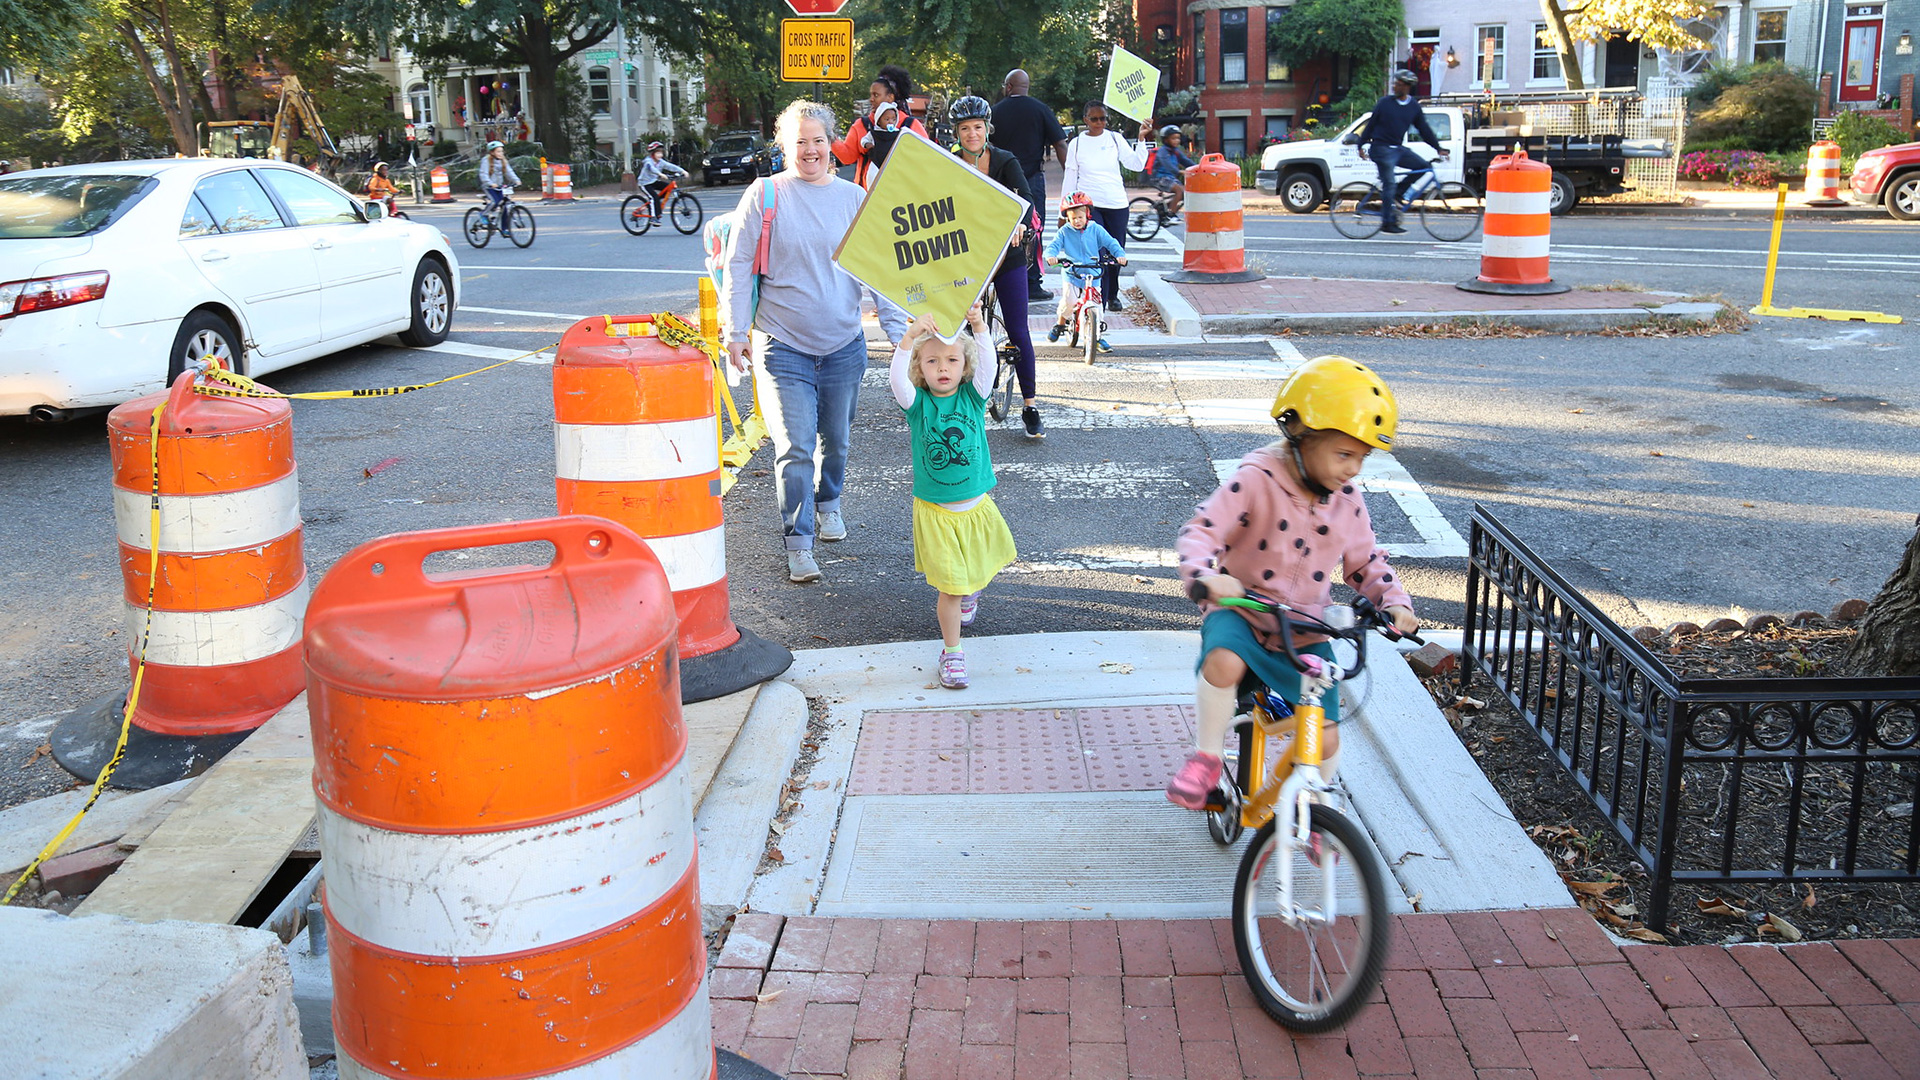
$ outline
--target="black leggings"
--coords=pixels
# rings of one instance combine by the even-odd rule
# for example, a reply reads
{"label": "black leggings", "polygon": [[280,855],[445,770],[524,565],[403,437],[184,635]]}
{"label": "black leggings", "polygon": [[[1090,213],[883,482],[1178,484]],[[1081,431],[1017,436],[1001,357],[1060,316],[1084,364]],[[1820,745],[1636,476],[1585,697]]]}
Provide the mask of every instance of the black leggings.
{"label": "black leggings", "polygon": [[[1093,217],[1114,239],[1121,249],[1125,251],[1127,235],[1126,231],[1127,211],[1125,207],[1114,208],[1093,207]],[[1120,271],[1117,266],[1105,268],[1102,287],[1103,301],[1110,303],[1120,303],[1119,286]]]}
{"label": "black leggings", "polygon": [[1027,269],[1024,259],[1010,258],[1004,261],[993,282],[1007,337],[1019,349],[1015,366],[1023,399],[1035,397],[1035,357],[1029,325],[1029,301]]}

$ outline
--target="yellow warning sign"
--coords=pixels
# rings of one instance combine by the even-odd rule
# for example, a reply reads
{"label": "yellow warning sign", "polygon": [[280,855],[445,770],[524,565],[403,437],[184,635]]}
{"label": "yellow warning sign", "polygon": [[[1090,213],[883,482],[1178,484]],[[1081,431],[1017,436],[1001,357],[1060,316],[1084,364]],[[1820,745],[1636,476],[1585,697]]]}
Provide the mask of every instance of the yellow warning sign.
{"label": "yellow warning sign", "polygon": [[848,82],[852,80],[853,20],[838,18],[800,18],[781,20],[781,48],[782,80],[792,82]]}

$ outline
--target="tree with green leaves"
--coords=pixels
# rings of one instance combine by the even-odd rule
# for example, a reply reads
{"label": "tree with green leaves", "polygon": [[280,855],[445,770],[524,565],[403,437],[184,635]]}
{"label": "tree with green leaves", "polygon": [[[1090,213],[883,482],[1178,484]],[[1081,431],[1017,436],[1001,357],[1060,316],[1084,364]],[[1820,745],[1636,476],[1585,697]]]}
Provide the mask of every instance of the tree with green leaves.
{"label": "tree with green leaves", "polygon": [[29,69],[60,66],[70,55],[72,45],[80,31],[94,21],[96,5],[85,0],[0,0],[0,65]]}
{"label": "tree with green leaves", "polygon": [[1602,42],[1617,32],[1624,33],[1628,40],[1648,46],[1676,51],[1701,48],[1703,43],[1684,28],[1683,23],[1711,16],[1715,9],[1711,0],[1540,0],[1541,10],[1559,57],[1569,90],[1586,88],[1574,44],[1581,41]]}
{"label": "tree with green leaves", "polygon": [[1350,94],[1365,98],[1368,104],[1386,89],[1386,58],[1392,51],[1405,21],[1402,0],[1304,0],[1294,5],[1270,35],[1268,44],[1286,64],[1297,67],[1327,55],[1349,58],[1352,63]]}

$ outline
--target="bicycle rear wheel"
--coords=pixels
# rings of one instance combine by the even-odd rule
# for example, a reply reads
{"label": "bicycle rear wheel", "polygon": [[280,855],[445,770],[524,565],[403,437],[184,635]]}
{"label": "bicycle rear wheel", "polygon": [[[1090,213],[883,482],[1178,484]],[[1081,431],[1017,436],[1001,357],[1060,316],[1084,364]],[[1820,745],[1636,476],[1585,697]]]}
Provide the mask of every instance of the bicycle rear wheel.
{"label": "bicycle rear wheel", "polygon": [[479,207],[470,207],[463,217],[462,232],[468,243],[476,249],[486,247],[492,237],[493,227],[491,219],[485,210]]}
{"label": "bicycle rear wheel", "polygon": [[653,222],[650,210],[650,201],[645,195],[628,195],[623,201],[620,210],[621,222],[626,231],[635,236],[644,235],[651,227]]}
{"label": "bicycle rear wheel", "polygon": [[1335,228],[1341,235],[1354,239],[1367,239],[1379,232],[1384,225],[1383,210],[1379,188],[1375,185],[1355,182],[1344,186],[1328,200],[1330,217]]}
{"label": "bicycle rear wheel", "polygon": [[1138,196],[1131,200],[1128,206],[1126,230],[1129,237],[1135,240],[1144,242],[1152,239],[1160,231],[1159,205],[1156,200],[1145,196]]}
{"label": "bicycle rear wheel", "polygon": [[526,208],[514,204],[508,213],[503,230],[505,234],[517,247],[526,248],[534,242],[536,231],[533,215]]}
{"label": "bicycle rear wheel", "polygon": [[1466,239],[1479,229],[1483,214],[1483,203],[1479,196],[1463,185],[1450,183],[1428,192],[1416,203],[1423,228],[1436,239],[1447,242],[1458,242]]}
{"label": "bicycle rear wheel", "polygon": [[691,234],[700,227],[704,217],[704,210],[696,198],[686,193],[677,193],[671,205],[670,219],[675,229],[684,235]]}
{"label": "bicycle rear wheel", "polygon": [[[1343,1025],[1367,1000],[1380,981],[1390,932],[1384,875],[1370,843],[1351,820],[1323,804],[1311,807],[1310,844],[1303,848],[1276,833],[1277,819],[1268,821],[1253,837],[1240,864],[1234,892],[1233,930],[1241,968],[1262,1008],[1281,1025],[1302,1032],[1323,1032]],[[1280,859],[1291,859],[1293,912],[1283,912],[1277,883]],[[1326,911],[1326,880],[1333,877],[1334,910]]]}

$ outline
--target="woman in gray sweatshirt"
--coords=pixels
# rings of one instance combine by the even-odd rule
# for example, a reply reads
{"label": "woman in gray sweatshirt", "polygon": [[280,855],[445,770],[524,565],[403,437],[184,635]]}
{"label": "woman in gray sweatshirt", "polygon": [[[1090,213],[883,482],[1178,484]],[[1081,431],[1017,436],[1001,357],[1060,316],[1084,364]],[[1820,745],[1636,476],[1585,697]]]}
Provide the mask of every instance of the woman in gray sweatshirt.
{"label": "woman in gray sweatshirt", "polygon": [[[861,285],[834,263],[832,257],[859,210],[865,192],[834,174],[834,113],[826,105],[798,99],[777,120],[776,137],[785,152],[786,171],[751,183],[739,203],[744,220],[727,273],[729,312],[753,311],[750,329],[766,336],[755,370],[758,399],[776,447],[775,477],[791,580],[800,584],[822,577],[812,551],[815,539],[832,542],[846,537],[840,506],[853,417],[868,357],[860,310]],[[751,300],[752,270],[764,219],[763,184],[774,187],[773,219],[766,270],[760,281],[757,309]],[[728,356],[735,369],[745,371],[751,359],[749,326],[739,319],[729,329]],[[909,320],[895,304],[875,295],[881,325],[891,343],[900,341]]]}

